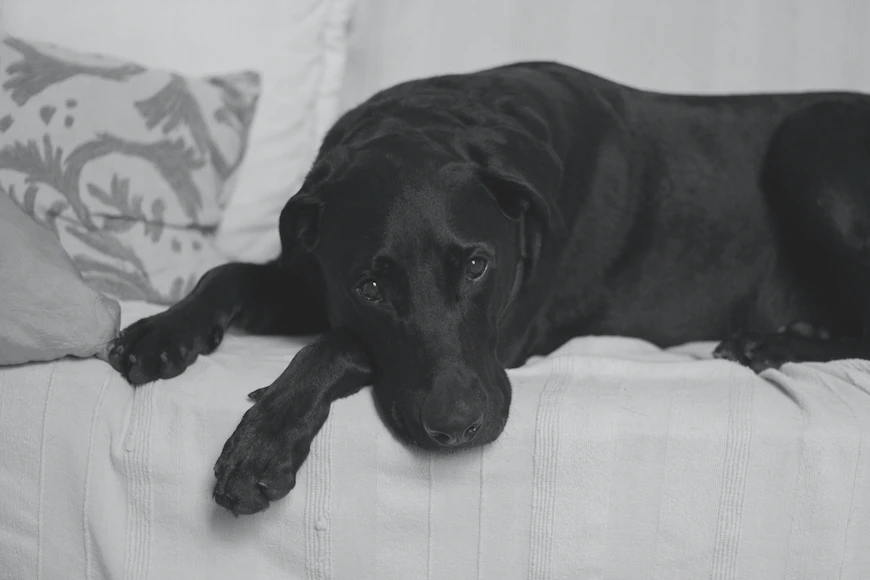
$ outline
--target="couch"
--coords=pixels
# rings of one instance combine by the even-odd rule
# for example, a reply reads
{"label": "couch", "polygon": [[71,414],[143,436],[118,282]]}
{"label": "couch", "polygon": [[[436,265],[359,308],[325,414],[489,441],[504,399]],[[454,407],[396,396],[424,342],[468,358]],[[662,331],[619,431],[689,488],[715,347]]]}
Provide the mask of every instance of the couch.
{"label": "couch", "polygon": [[[132,389],[101,359],[65,359],[0,368],[0,579],[429,579],[590,578],[657,579],[870,578],[870,363],[791,364],[758,376],[740,366],[711,358],[713,343],[698,343],[665,350],[625,337],[582,337],[509,373],[515,390],[510,419],[500,440],[485,448],[454,454],[427,454],[400,444],[381,423],[369,390],[336,403],[290,495],[258,515],[236,518],[213,504],[213,462],[250,402],[245,394],[272,381],[308,339],[228,335],[220,348],[175,379]],[[267,71],[261,119],[225,213],[215,239],[226,259],[265,260],[277,250],[274,209],[290,196],[331,119],[384,86],[417,76],[467,70],[517,59],[557,59],[645,88],[703,93],[819,89],[870,90],[870,39],[862,31],[870,13],[867,2],[793,0],[663,1],[481,0],[157,0],[146,4],[133,0],[6,0],[0,7],[0,24],[12,33],[204,75],[258,63]],[[122,326],[166,307],[142,301],[121,300]],[[279,118],[283,106],[300,119],[294,126],[270,133],[269,119]]]}

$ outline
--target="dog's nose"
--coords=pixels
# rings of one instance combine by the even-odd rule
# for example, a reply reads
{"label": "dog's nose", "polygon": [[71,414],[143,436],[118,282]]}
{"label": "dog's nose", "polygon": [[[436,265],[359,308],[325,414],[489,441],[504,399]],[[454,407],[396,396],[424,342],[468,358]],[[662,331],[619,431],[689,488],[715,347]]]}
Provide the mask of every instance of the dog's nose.
{"label": "dog's nose", "polygon": [[425,411],[422,423],[426,432],[432,440],[445,447],[461,445],[473,439],[481,428],[483,421],[483,414],[478,404],[470,404],[466,402],[460,402],[453,405],[446,406],[434,405],[428,405]]}
{"label": "dog's nose", "polygon": [[424,421],[423,426],[430,438],[439,444],[447,447],[460,445],[469,441],[476,435],[482,425],[483,419],[482,414],[470,422],[460,422],[454,428],[446,425],[434,428]]}

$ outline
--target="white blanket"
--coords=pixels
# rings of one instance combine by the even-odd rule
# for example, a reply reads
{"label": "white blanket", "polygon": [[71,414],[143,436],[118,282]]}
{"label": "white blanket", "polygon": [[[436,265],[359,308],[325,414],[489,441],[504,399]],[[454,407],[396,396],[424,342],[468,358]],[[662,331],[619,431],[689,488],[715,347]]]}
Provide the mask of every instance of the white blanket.
{"label": "white blanket", "polygon": [[[68,361],[0,369],[0,579],[316,579],[437,580],[553,578],[696,579],[836,578],[866,580],[870,573],[870,364],[858,361],[787,366],[759,377],[732,363],[707,360],[712,344],[693,345],[665,352],[634,339],[578,338],[555,353],[509,373],[515,389],[511,417],[502,438],[487,448],[450,455],[429,455],[403,446],[381,425],[369,390],[335,404],[291,495],[260,515],[234,518],[211,502],[212,464],[249,403],[245,394],[272,381],[304,343],[299,340],[228,335],[217,354],[202,358],[180,378],[132,390],[103,361]],[[125,323],[152,310],[139,304],[124,304]]]}

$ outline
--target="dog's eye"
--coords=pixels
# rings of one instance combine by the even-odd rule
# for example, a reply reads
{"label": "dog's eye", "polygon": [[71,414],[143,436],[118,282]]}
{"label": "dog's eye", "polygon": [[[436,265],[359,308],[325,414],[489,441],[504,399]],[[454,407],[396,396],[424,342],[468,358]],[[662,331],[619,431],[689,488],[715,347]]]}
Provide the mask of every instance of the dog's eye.
{"label": "dog's eye", "polygon": [[470,280],[475,280],[480,278],[485,272],[487,268],[487,261],[480,257],[475,257],[468,260],[466,264],[466,278]]}
{"label": "dog's eye", "polygon": [[369,280],[364,282],[357,287],[357,291],[366,299],[373,302],[379,302],[383,297],[378,283],[374,280]]}

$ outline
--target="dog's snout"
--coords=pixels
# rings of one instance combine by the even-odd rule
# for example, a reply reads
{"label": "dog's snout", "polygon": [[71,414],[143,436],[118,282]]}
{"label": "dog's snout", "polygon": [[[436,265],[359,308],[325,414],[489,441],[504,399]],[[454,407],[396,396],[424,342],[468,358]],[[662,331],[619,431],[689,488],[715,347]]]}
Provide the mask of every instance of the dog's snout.
{"label": "dog's snout", "polygon": [[444,446],[457,446],[471,441],[476,435],[482,426],[484,417],[482,400],[476,393],[469,393],[460,397],[452,396],[448,393],[433,393],[428,398],[423,410],[422,424],[429,437],[438,444]]}

